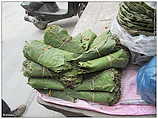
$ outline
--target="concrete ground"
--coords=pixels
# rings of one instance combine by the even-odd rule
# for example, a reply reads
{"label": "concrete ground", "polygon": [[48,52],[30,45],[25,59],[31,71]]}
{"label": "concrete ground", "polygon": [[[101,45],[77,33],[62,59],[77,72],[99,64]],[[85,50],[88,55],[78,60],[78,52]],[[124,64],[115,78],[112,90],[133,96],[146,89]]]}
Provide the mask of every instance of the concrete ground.
{"label": "concrete ground", "polygon": [[[26,22],[23,18],[25,14],[24,10],[20,5],[21,2],[2,2],[2,42],[1,40],[2,46],[2,97],[8,104],[11,108],[11,109],[15,109],[17,107],[22,104],[27,104],[27,109],[24,115],[22,116],[27,117],[63,117],[65,116],[57,112],[49,110],[40,105],[36,102],[36,95],[30,86],[27,85],[27,78],[23,76],[22,71],[22,64],[24,60],[24,57],[22,52],[25,42],[25,41],[34,40],[39,40],[43,38],[43,31],[39,30],[30,23]],[[77,16],[74,17],[58,21],[53,23],[54,24],[58,24],[67,29],[71,33],[74,27],[78,20]],[[65,4],[61,3],[60,6],[66,7]]]}

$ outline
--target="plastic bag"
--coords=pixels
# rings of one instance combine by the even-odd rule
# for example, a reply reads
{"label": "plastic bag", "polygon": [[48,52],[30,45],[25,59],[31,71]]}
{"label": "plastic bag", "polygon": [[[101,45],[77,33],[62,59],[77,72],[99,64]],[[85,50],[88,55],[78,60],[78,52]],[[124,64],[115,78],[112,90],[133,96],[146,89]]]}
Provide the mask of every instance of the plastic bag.
{"label": "plastic bag", "polygon": [[146,55],[135,52],[130,51],[131,55],[130,63],[133,64],[137,65],[142,66],[147,63],[151,60],[152,56],[146,56]]}
{"label": "plastic bag", "polygon": [[155,56],[156,54],[156,36],[144,36],[146,35],[133,36],[128,33],[127,32],[126,30],[121,27],[118,23],[116,19],[114,19],[111,25],[111,27],[110,31],[114,34],[115,34],[119,37],[121,44],[129,48],[129,50],[135,52],[146,55],[147,56]]}
{"label": "plastic bag", "polygon": [[156,1],[152,1],[148,2],[150,1],[146,2],[148,1],[144,2],[149,6],[154,9],[156,9],[157,5]]}
{"label": "plastic bag", "polygon": [[[144,64],[141,62],[148,61],[147,59],[150,59],[151,56],[155,56],[156,54],[156,33],[153,32],[154,35],[150,36],[147,36],[145,35],[147,31],[145,29],[144,25],[147,26],[150,24],[150,26],[149,28],[151,33],[152,30],[155,31],[153,24],[155,27],[156,23],[156,9],[157,3],[153,1],[149,2],[139,2],[138,3],[134,2],[122,2],[120,3],[120,7],[118,11],[117,16],[113,21],[110,29],[112,33],[117,35],[119,37],[121,44],[127,47],[128,47],[131,52],[133,61],[130,62],[133,64]],[[139,35],[135,36],[131,35],[129,32],[129,31],[135,33],[139,32]],[[132,5],[133,7],[130,12],[128,11],[129,9],[129,5],[131,9]],[[140,11],[138,11],[134,9],[133,8],[136,8]],[[140,8],[138,8],[142,5],[140,4],[144,5]],[[123,23],[128,22],[126,25]],[[151,13],[152,15],[149,14]],[[142,21],[143,23],[140,22]],[[122,25],[119,24],[121,23]],[[139,15],[140,13],[140,17]]]}
{"label": "plastic bag", "polygon": [[149,63],[145,65],[141,68],[138,70],[137,79],[136,77],[137,83],[137,90],[139,94],[140,94],[142,99],[146,102],[150,104],[156,104],[156,76],[157,78],[156,69],[156,57],[157,56],[153,57]]}

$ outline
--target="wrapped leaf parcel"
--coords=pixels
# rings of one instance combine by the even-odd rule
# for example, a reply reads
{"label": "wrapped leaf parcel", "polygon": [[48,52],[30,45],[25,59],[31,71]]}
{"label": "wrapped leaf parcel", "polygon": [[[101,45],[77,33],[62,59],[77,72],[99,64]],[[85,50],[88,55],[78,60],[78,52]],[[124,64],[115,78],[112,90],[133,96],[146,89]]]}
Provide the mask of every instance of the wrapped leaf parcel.
{"label": "wrapped leaf parcel", "polygon": [[120,71],[119,71],[115,69],[108,69],[110,70],[105,70],[101,72],[98,73],[98,72],[94,74],[93,73],[85,76],[83,81],[82,84],[81,83],[78,87],[74,88],[74,90],[79,91],[102,91],[109,92],[118,91],[120,87]]}
{"label": "wrapped leaf parcel", "polygon": [[29,77],[33,77],[37,78],[38,76],[38,78],[51,77],[55,78],[58,77],[58,74],[49,70],[49,69],[44,67],[41,65],[29,60],[25,60],[23,63],[23,72],[24,76]]}
{"label": "wrapped leaf parcel", "polygon": [[72,67],[69,61],[71,61],[74,57],[75,59],[75,54],[67,51],[56,48],[50,47],[52,46],[47,45],[40,41],[35,40],[35,41],[30,42],[32,43],[27,43],[27,45],[25,45],[23,52],[25,57],[30,60],[37,63],[42,64],[40,65],[44,66],[52,71],[56,72],[60,72],[64,70],[68,70],[72,68]]}
{"label": "wrapped leaf parcel", "polygon": [[45,44],[53,46],[54,48],[58,48],[61,47],[62,44],[67,40],[71,39],[71,37],[68,33],[66,29],[64,29],[57,25],[54,25],[49,27],[45,30],[44,37],[44,42]]}
{"label": "wrapped leaf parcel", "polygon": [[73,102],[77,98],[93,102],[102,103],[107,105],[111,105],[115,104],[119,101],[121,93],[120,89],[121,85],[120,83],[121,73],[119,70],[125,68],[128,64],[130,56],[128,50],[122,46],[120,44],[118,37],[114,35],[109,31],[102,33],[98,36],[90,30],[86,30],[85,32],[81,33],[74,37],[71,37],[66,30],[56,25],[47,28],[44,35],[44,40],[36,40],[29,42],[24,46],[23,53],[26,59],[23,64],[23,72],[24,76],[28,77],[28,84],[33,88],[41,92],[60,99],[71,101]]}
{"label": "wrapped leaf parcel", "polygon": [[85,32],[78,34],[75,38],[77,39],[75,40],[80,40],[81,44],[81,47],[85,50],[83,51],[87,51],[90,47],[93,42],[97,36],[97,35],[90,30],[86,30]]}
{"label": "wrapped leaf parcel", "polygon": [[63,87],[62,83],[59,82],[59,81],[51,79],[47,79],[37,78],[29,78],[28,83],[30,85],[34,88],[37,89],[35,88],[40,89],[51,89],[60,90],[64,90],[64,85]]}
{"label": "wrapped leaf parcel", "polygon": [[68,101],[75,102],[75,98],[72,97],[67,94],[67,91],[54,90],[48,89],[36,89],[41,93],[43,93],[48,95],[49,96],[57,98]]}
{"label": "wrapped leaf parcel", "polygon": [[77,92],[75,91],[70,93],[69,94],[69,95],[75,98],[77,98],[93,102],[95,102],[108,105],[110,106],[117,103],[120,98],[120,91],[111,93],[109,92],[91,92],[81,91]]}
{"label": "wrapped leaf parcel", "polygon": [[116,48],[116,45],[120,44],[119,43],[119,39],[114,35],[112,35],[110,31],[106,31],[108,32],[104,32],[97,37],[96,38],[90,46],[89,50],[85,52],[83,52],[80,56],[75,59],[75,60],[82,61],[86,61],[98,58],[106,55],[116,50],[115,46]]}
{"label": "wrapped leaf parcel", "polygon": [[121,49],[111,54],[107,55],[103,57],[92,60],[91,60],[84,62],[79,62],[80,67],[81,67],[88,70],[89,72],[93,72],[100,71],[104,69],[115,68],[124,68],[128,65],[129,59],[129,52],[123,49]]}
{"label": "wrapped leaf parcel", "polygon": [[49,27],[48,27],[45,32],[44,36],[44,40],[45,44],[50,45],[56,48],[62,49],[67,51],[75,53],[80,54],[89,49],[89,47],[93,41],[96,37],[96,34],[91,31],[92,30],[87,30],[84,32],[79,34],[75,37],[71,37],[66,30],[60,27],[61,26],[54,25]]}

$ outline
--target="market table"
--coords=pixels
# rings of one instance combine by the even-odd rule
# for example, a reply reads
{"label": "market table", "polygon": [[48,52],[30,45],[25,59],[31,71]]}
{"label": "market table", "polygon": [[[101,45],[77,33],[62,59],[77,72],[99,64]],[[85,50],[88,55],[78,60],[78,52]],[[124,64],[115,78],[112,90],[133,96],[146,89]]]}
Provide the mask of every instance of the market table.
{"label": "market table", "polygon": [[[88,29],[90,29],[98,35],[104,31],[108,30],[110,27],[112,21],[115,16],[116,16],[119,5],[118,6],[119,2],[107,2],[103,1],[105,2],[89,2],[82,15],[74,29],[72,34],[70,35],[74,36]],[[99,113],[92,111],[85,110],[73,108],[71,107],[63,106],[51,103],[51,104],[46,102],[39,98],[37,98],[38,103],[39,103],[47,108],[52,110],[57,111],[65,115],[66,116],[80,117],[84,116],[103,117],[119,117],[121,116],[116,116],[108,115],[100,113]],[[154,115],[149,115],[152,116]],[[141,117],[143,117],[142,115]],[[145,117],[147,117],[146,115]]]}

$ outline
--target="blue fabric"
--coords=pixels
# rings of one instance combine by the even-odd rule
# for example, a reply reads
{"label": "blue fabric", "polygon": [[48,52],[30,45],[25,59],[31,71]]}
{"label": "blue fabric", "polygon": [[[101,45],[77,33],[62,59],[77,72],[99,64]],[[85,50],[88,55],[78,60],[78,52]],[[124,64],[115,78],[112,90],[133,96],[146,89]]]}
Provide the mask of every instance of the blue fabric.
{"label": "blue fabric", "polygon": [[156,57],[153,57],[149,63],[145,65],[141,68],[138,70],[137,79],[136,78],[137,82],[137,89],[139,94],[140,94],[142,99],[146,102],[150,104],[156,104],[156,79],[157,75],[156,72],[157,74],[156,69],[156,58],[158,57],[154,56]]}

